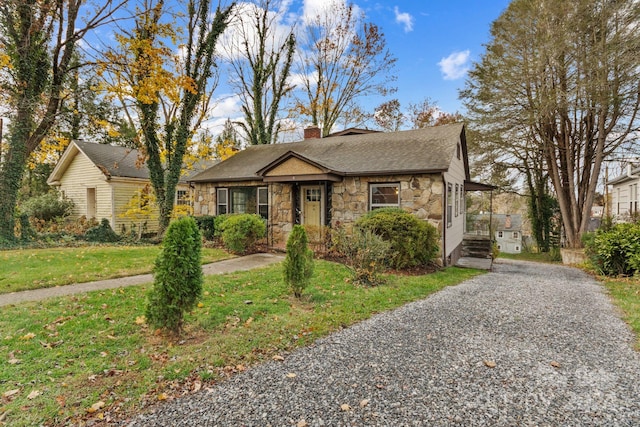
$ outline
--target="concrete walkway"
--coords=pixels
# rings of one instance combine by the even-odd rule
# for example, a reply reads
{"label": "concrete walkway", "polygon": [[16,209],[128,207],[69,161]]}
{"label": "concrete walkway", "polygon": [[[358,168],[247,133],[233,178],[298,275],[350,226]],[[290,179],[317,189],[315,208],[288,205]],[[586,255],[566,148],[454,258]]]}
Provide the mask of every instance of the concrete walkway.
{"label": "concrete walkway", "polygon": [[[111,279],[33,290],[10,293],[0,295],[0,306],[15,304],[28,301],[37,301],[49,298],[99,290],[117,288],[138,285],[152,282],[153,278],[152,274],[145,274],[133,276]],[[204,265],[203,270],[204,275],[223,274],[238,271],[244,271],[265,266],[282,261],[285,256],[268,253],[259,253],[242,257],[234,258]]]}

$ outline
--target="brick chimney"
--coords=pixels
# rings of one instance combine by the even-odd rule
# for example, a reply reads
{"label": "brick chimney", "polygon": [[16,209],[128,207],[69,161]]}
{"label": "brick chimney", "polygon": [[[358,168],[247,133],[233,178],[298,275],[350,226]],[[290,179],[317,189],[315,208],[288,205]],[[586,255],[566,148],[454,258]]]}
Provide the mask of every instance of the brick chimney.
{"label": "brick chimney", "polygon": [[510,215],[506,215],[505,222],[505,229],[510,229],[512,226],[512,220]]}
{"label": "brick chimney", "polygon": [[311,139],[317,139],[321,138],[321,131],[319,127],[315,126],[311,126],[304,129],[304,140]]}

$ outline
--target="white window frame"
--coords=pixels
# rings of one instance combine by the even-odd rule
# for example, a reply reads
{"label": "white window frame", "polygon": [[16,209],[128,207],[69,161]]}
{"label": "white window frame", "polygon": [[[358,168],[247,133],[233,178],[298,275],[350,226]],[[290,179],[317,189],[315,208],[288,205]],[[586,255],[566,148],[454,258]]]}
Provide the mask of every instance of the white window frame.
{"label": "white window frame", "polygon": [[451,182],[447,182],[446,197],[446,206],[447,224],[447,228],[452,227],[453,221],[453,185]]}
{"label": "white window frame", "polygon": [[518,239],[518,232],[516,231],[514,232],[513,233],[513,237],[514,239]]}
{"label": "white window frame", "polygon": [[503,233],[502,231],[498,231],[498,238],[503,238]]}
{"label": "white window frame", "polygon": [[[400,207],[400,183],[398,182],[388,183],[369,183],[369,209],[372,210],[379,208],[388,207]],[[397,188],[397,203],[392,203],[374,204],[373,201],[374,188],[379,188],[378,187]]]}
{"label": "white window frame", "polygon": [[[230,213],[229,210],[229,193],[228,188],[217,188],[216,191],[216,214],[219,215]],[[223,203],[220,202],[220,197],[221,193],[225,195],[225,202]],[[221,205],[225,207],[225,212],[220,213],[220,209]]]}
{"label": "white window frame", "polygon": [[[257,193],[256,197],[257,203],[257,212],[260,216],[260,210],[261,206],[266,206],[267,211],[266,218],[268,218],[269,212],[269,196],[268,187],[257,187]],[[260,195],[261,191],[265,191],[266,193],[266,200],[262,200],[261,196]]]}

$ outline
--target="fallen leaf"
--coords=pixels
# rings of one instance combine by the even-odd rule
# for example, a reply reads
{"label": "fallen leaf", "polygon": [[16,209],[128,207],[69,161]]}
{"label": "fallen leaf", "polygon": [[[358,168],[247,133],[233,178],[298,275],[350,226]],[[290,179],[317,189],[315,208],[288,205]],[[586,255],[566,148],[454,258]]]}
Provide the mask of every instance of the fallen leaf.
{"label": "fallen leaf", "polygon": [[87,410],[88,413],[94,413],[105,406],[105,402],[101,401],[99,401],[90,406]]}
{"label": "fallen leaf", "polygon": [[41,395],[41,392],[38,390],[33,390],[27,397],[27,399],[32,400]]}
{"label": "fallen leaf", "polygon": [[198,308],[200,308],[204,307],[204,304],[201,302],[200,301],[197,305]]}
{"label": "fallen leaf", "polygon": [[350,411],[352,409],[350,405],[346,404],[342,404],[340,407],[342,411]]}
{"label": "fallen leaf", "polygon": [[364,399],[360,401],[360,407],[365,407],[369,404],[370,400],[371,399]]}
{"label": "fallen leaf", "polygon": [[298,422],[296,425],[298,427],[308,427],[308,423],[303,419],[299,421]]}
{"label": "fallen leaf", "polygon": [[139,325],[144,324],[146,323],[146,319],[145,316],[137,316],[135,322],[135,323]]}
{"label": "fallen leaf", "polygon": [[199,381],[195,381],[193,385],[193,389],[192,392],[198,392],[202,387],[202,383]]}
{"label": "fallen leaf", "polygon": [[30,333],[26,334],[19,338],[22,340],[29,340],[34,338],[35,336],[35,334],[33,333]]}
{"label": "fallen leaf", "polygon": [[59,395],[55,397],[57,403],[62,407],[66,406],[66,399],[63,395]]}
{"label": "fallen leaf", "polygon": [[553,367],[556,368],[560,368],[561,366],[561,364],[560,363],[556,361],[553,361],[549,364]]}
{"label": "fallen leaf", "polygon": [[166,393],[160,393],[158,396],[158,400],[163,401],[167,399],[168,397]]}
{"label": "fallen leaf", "polygon": [[496,363],[493,361],[489,360],[485,360],[484,362],[485,366],[489,367],[490,368],[494,368],[496,367]]}
{"label": "fallen leaf", "polygon": [[294,373],[289,373],[285,376],[288,378],[295,378],[296,376],[296,374]]}
{"label": "fallen leaf", "polygon": [[253,321],[254,320],[253,317],[250,317],[246,320],[245,325],[245,326],[249,326]]}
{"label": "fallen leaf", "polygon": [[12,365],[18,364],[22,361],[16,358],[13,358],[8,360],[8,363]]}
{"label": "fallen leaf", "polygon": [[14,389],[12,390],[11,390],[4,392],[2,396],[5,397],[10,397],[18,393],[19,393],[20,389]]}
{"label": "fallen leaf", "polygon": [[278,361],[282,361],[286,360],[280,355],[274,355],[272,358],[273,360]]}

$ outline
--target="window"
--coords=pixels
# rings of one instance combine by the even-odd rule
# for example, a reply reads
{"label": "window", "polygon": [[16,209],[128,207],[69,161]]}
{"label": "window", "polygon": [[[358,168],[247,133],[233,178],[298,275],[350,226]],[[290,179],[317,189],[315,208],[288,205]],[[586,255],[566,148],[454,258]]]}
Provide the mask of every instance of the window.
{"label": "window", "polygon": [[268,191],[267,187],[259,187],[258,190],[258,201],[257,199],[258,207],[258,212],[260,216],[264,218],[268,218]]}
{"label": "window", "polygon": [[498,231],[498,238],[503,238],[503,233],[502,231]]}
{"label": "window", "polygon": [[178,190],[176,193],[176,205],[190,205],[188,191],[186,190]]}
{"label": "window", "polygon": [[520,247],[516,245],[515,247],[515,251],[520,251]]}
{"label": "window", "polygon": [[518,232],[513,232],[513,238],[516,239],[518,238]]}
{"label": "window", "polygon": [[461,159],[461,146],[458,142],[457,147],[457,159]]}
{"label": "window", "polygon": [[236,213],[259,214],[264,218],[268,218],[268,191],[267,187],[233,187],[229,188],[217,188],[217,214]]}
{"label": "window", "polygon": [[459,210],[460,208],[460,213],[462,216],[465,212],[466,205],[465,203],[464,188],[462,183],[460,186],[460,203]]}
{"label": "window", "polygon": [[459,185],[457,184],[455,184],[455,216],[457,217],[459,213]]}
{"label": "window", "polygon": [[370,209],[372,210],[383,207],[399,207],[399,190],[400,186],[399,183],[384,183],[382,184],[370,184]]}
{"label": "window", "polygon": [[217,214],[220,215],[227,214],[228,212],[228,189],[224,188],[218,188],[217,191]]}
{"label": "window", "polygon": [[452,183],[447,183],[447,192],[446,196],[447,202],[447,209],[446,213],[447,217],[447,226],[448,228],[452,226],[453,206],[453,187]]}

